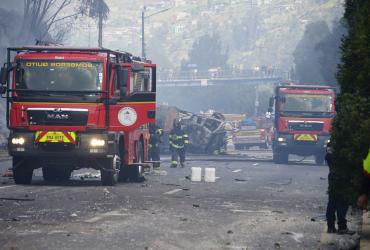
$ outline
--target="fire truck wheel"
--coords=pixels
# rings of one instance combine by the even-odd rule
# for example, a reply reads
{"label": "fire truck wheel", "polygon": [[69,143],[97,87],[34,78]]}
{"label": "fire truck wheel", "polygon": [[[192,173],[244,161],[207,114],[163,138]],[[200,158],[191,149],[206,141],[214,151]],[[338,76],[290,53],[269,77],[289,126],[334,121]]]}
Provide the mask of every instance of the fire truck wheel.
{"label": "fire truck wheel", "polygon": [[319,154],[317,155],[315,155],[315,163],[318,165],[324,165],[325,159],[325,155]]}
{"label": "fire truck wheel", "polygon": [[289,158],[289,154],[285,152],[275,152],[274,150],[273,155],[273,162],[277,164],[284,164],[288,163]]}
{"label": "fire truck wheel", "polygon": [[[130,180],[134,182],[141,182],[145,181],[145,178],[143,174],[144,170],[144,168],[143,164],[139,164],[137,165],[136,165],[129,167],[130,173]],[[140,140],[137,145],[138,145],[138,154],[136,158],[136,163],[143,163],[144,161],[144,149],[143,144]]]}
{"label": "fire truck wheel", "polygon": [[65,182],[69,180],[71,176],[72,170],[61,167],[57,168],[58,167],[43,167],[42,170],[44,180],[48,182]]}
{"label": "fire truck wheel", "polygon": [[117,182],[118,181],[117,164],[119,164],[118,157],[119,156],[114,156],[116,157],[105,159],[103,159],[107,162],[105,164],[106,168],[100,169],[101,175],[101,179],[102,185],[107,186],[114,186]]}
{"label": "fire truck wheel", "polygon": [[30,166],[30,160],[25,159],[20,157],[13,157],[13,172],[14,182],[17,184],[30,184],[32,180],[33,170],[33,166]]}
{"label": "fire truck wheel", "polygon": [[127,166],[122,165],[120,169],[119,175],[118,177],[118,181],[121,182],[127,182],[129,178],[129,167]]}

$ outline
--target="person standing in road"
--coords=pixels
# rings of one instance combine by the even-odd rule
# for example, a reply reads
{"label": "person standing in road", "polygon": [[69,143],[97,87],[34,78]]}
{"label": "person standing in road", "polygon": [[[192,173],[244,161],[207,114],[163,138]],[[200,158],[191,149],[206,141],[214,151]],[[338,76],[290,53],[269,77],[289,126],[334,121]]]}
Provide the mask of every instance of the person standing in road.
{"label": "person standing in road", "polygon": [[[339,183],[345,180],[339,176],[335,171],[333,167],[333,160],[332,151],[330,143],[328,143],[327,148],[327,152],[325,158],[329,168],[328,183],[329,181],[328,201],[326,214],[327,226],[327,233],[349,234],[350,235],[354,234],[355,232],[348,229],[347,224],[346,216],[349,206],[343,197],[338,192],[334,192],[330,187],[334,187],[333,183]],[[336,218],[337,216],[338,230],[335,226]]]}
{"label": "person standing in road", "polygon": [[179,119],[175,119],[173,123],[173,127],[169,135],[169,144],[172,157],[171,166],[172,168],[176,168],[178,164],[178,158],[180,158],[180,163],[181,167],[184,167],[185,159],[185,157],[186,145],[189,144],[189,140],[188,136],[184,131],[181,126]]}
{"label": "person standing in road", "polygon": [[152,122],[149,126],[149,135],[150,133],[149,142],[149,158],[151,161],[155,161],[154,165],[153,163],[153,168],[155,169],[159,169],[160,167],[160,144],[162,141],[163,130],[160,127],[153,123]]}
{"label": "person standing in road", "polygon": [[357,203],[358,207],[365,210],[366,208],[367,210],[368,203],[368,199],[370,191],[370,149],[369,152],[366,158],[364,159],[363,164],[363,177],[362,186],[360,191],[360,195],[358,198]]}

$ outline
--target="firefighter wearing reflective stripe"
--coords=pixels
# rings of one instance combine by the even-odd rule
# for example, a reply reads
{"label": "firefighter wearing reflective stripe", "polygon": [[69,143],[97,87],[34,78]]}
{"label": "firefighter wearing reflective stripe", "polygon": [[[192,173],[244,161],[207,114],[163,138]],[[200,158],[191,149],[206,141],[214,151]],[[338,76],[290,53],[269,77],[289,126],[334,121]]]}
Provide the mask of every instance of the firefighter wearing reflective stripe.
{"label": "firefighter wearing reflective stripe", "polygon": [[189,144],[189,140],[188,136],[184,131],[181,126],[179,119],[175,119],[173,123],[173,127],[169,135],[169,140],[170,148],[172,156],[171,167],[175,168],[178,164],[178,158],[180,158],[180,163],[181,167],[184,167],[185,159],[185,152],[187,144]]}
{"label": "firefighter wearing reflective stripe", "polygon": [[151,161],[158,161],[158,163],[154,163],[153,166],[153,167],[158,169],[160,166],[160,162],[159,164],[160,158],[160,148],[159,146],[161,142],[162,138],[163,130],[155,124],[153,123],[152,122],[149,126],[149,135],[150,133],[149,142],[149,157]]}

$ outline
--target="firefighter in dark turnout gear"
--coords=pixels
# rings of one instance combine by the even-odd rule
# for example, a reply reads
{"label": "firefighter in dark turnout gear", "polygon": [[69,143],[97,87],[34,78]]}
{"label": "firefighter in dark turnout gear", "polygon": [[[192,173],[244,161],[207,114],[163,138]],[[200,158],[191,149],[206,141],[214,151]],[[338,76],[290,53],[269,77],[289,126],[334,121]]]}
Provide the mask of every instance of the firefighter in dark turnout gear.
{"label": "firefighter in dark turnout gear", "polygon": [[149,160],[154,161],[159,161],[155,163],[154,162],[153,166],[156,170],[157,169],[160,167],[160,162],[159,164],[160,158],[160,148],[159,146],[162,141],[163,130],[155,124],[153,123],[152,122],[149,126],[149,135],[150,133],[149,142]]}
{"label": "firefighter in dark turnout gear", "polygon": [[188,136],[181,127],[180,121],[176,118],[173,123],[173,127],[169,135],[169,143],[172,156],[171,167],[175,168],[178,164],[178,158],[180,158],[180,163],[181,167],[184,167],[185,157],[185,152],[187,144],[189,144],[189,140]]}

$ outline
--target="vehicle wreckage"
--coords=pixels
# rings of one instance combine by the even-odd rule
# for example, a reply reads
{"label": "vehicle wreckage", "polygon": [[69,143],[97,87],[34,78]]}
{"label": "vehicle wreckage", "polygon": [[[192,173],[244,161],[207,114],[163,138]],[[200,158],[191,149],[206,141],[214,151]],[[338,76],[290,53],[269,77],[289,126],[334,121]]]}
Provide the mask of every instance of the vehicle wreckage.
{"label": "vehicle wreckage", "polygon": [[168,136],[172,128],[174,119],[179,118],[184,129],[189,136],[189,145],[187,149],[188,152],[202,154],[217,154],[225,151],[227,141],[225,125],[226,124],[224,116],[220,113],[214,112],[210,112],[202,114],[197,114],[182,110],[172,106],[159,106],[157,109],[157,125],[163,128],[164,133],[160,151],[164,153],[169,152]]}

